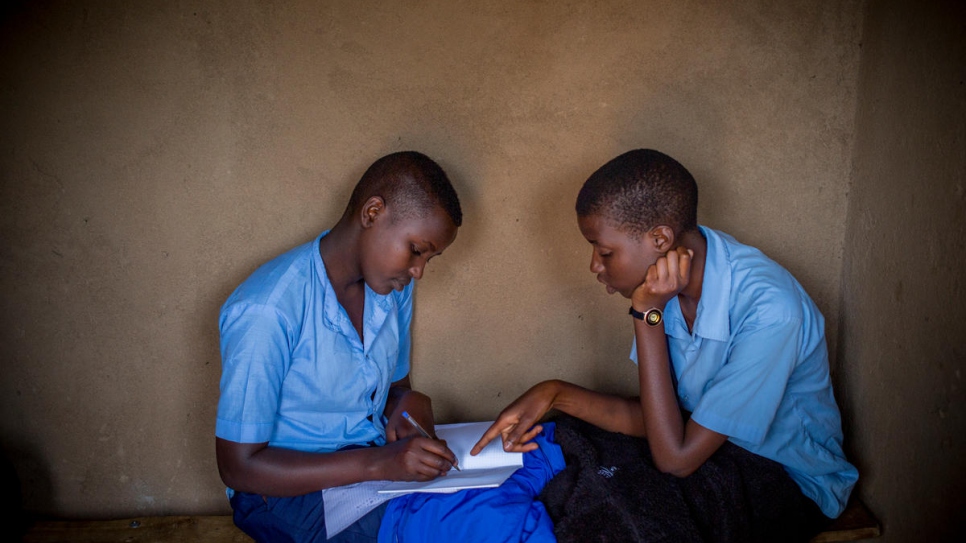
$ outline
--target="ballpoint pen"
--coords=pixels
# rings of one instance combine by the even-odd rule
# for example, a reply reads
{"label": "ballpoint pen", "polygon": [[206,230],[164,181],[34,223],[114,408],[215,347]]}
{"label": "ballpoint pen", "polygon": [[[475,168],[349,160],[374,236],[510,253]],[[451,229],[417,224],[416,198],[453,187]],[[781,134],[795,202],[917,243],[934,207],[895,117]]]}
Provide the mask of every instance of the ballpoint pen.
{"label": "ballpoint pen", "polygon": [[[407,411],[402,411],[402,417],[406,420],[424,437],[431,439],[436,439],[428,434],[428,432],[419,425],[416,420],[409,415]],[[451,465],[458,471],[462,471],[460,467],[455,463]]]}

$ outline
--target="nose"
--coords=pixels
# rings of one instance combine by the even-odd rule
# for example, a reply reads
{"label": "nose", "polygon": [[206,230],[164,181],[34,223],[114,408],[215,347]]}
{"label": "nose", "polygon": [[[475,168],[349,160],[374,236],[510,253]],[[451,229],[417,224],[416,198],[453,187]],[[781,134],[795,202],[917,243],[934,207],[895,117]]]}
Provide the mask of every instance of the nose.
{"label": "nose", "polygon": [[413,265],[410,269],[410,274],[415,280],[420,280],[423,274],[424,269],[425,265],[425,262],[420,262]]}
{"label": "nose", "polygon": [[596,251],[592,251],[592,256],[590,266],[590,271],[595,274],[601,273],[604,269],[601,261]]}

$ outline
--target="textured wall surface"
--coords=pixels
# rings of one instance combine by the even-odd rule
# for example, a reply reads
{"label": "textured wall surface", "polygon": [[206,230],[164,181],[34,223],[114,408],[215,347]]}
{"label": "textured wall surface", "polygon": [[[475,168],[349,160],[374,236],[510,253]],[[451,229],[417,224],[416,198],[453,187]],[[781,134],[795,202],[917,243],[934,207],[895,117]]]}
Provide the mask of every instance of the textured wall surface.
{"label": "textured wall surface", "polygon": [[[220,370],[216,321],[221,302],[256,266],[335,223],[356,180],[374,158],[399,149],[419,149],[446,167],[463,199],[466,221],[454,246],[431,264],[417,291],[413,383],[434,397],[438,420],[492,419],[507,402],[540,379],[558,377],[610,391],[635,392],[626,301],[608,296],[588,270],[590,251],[577,229],[572,206],[581,182],[603,162],[632,147],[654,147],[675,156],[693,171],[701,186],[700,220],[760,247],[797,275],[825,313],[834,350],[838,326],[861,26],[859,0],[462,2],[73,1],[35,1],[4,11],[0,39],[0,438],[24,483],[28,510],[78,517],[227,511],[213,456],[213,431]],[[916,286],[905,282],[910,305]]]}
{"label": "textured wall surface", "polygon": [[963,387],[966,370],[966,105],[966,5],[953,1],[921,3],[890,0],[869,3],[865,22],[857,108],[854,181],[849,196],[839,360],[842,405],[855,459],[862,475],[859,492],[883,522],[883,542],[959,541],[966,526],[966,394]]}

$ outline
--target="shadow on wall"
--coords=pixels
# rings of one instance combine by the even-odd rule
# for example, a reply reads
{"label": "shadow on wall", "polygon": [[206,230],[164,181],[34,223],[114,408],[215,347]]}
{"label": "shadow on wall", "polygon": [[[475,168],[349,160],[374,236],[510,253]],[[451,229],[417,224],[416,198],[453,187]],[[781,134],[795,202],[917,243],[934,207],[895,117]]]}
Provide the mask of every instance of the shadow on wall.
{"label": "shadow on wall", "polygon": [[15,535],[14,540],[18,540],[26,531],[33,517],[42,516],[43,512],[54,510],[52,486],[47,468],[39,461],[40,455],[24,447],[15,447],[4,441],[0,449],[0,501],[3,505],[0,509],[0,525],[3,533]]}

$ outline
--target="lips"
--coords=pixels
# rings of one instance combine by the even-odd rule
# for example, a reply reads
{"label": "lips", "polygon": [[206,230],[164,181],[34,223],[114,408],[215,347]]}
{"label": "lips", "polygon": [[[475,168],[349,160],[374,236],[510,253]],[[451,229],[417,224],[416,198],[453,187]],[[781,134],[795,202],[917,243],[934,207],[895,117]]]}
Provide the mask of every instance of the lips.
{"label": "lips", "polygon": [[602,276],[598,275],[597,280],[605,286],[608,293],[609,294],[613,294],[617,292],[617,289],[616,289],[608,284],[605,279],[602,278]]}

